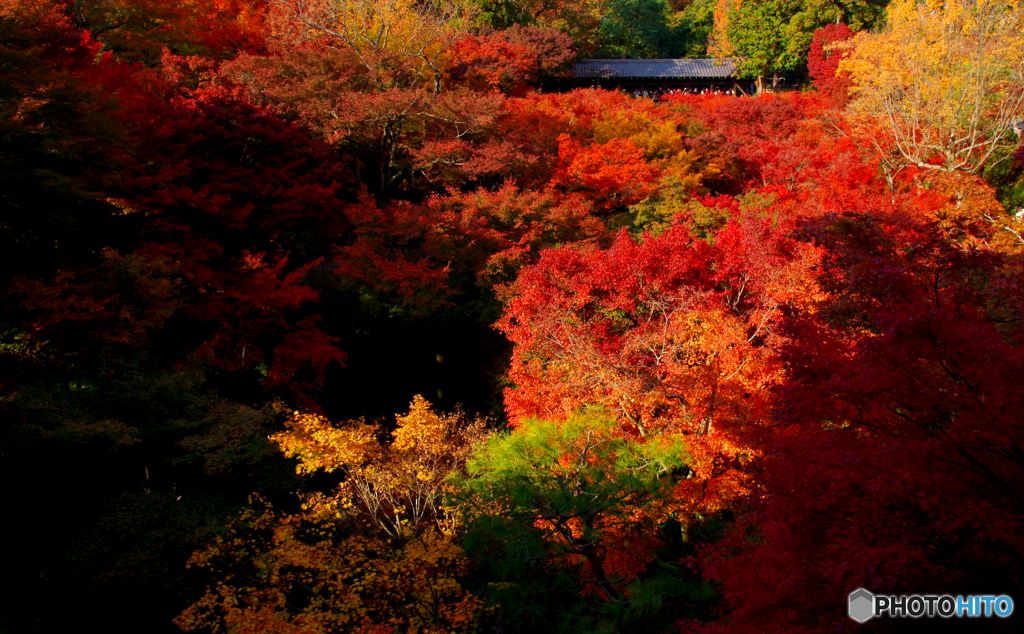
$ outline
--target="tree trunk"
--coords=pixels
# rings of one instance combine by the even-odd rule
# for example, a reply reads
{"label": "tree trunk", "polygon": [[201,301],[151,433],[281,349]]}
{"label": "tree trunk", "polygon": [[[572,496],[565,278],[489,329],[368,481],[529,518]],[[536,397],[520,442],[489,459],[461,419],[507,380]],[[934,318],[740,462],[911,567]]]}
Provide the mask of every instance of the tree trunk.
{"label": "tree trunk", "polygon": [[620,601],[621,596],[608,579],[603,567],[603,563],[595,545],[590,545],[582,549],[582,553],[589,563],[598,586],[604,593],[609,601],[616,602]]}

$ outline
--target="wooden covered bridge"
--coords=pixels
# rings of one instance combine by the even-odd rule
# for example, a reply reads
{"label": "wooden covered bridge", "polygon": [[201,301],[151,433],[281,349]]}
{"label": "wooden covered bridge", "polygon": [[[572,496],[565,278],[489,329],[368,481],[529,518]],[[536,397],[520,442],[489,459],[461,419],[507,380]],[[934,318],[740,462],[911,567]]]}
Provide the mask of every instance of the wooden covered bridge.
{"label": "wooden covered bridge", "polygon": [[574,68],[576,86],[589,86],[613,90],[620,89],[629,92],[683,90],[689,92],[699,92],[703,90],[730,92],[737,94],[750,94],[751,82],[738,80],[736,64],[731,59],[688,58],[683,59],[588,59],[579,61]]}

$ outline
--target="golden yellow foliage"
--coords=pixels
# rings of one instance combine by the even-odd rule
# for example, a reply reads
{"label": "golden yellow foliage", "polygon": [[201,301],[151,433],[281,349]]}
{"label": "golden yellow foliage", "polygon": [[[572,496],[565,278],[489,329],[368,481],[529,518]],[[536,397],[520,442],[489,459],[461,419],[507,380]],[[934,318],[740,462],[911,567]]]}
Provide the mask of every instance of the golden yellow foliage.
{"label": "golden yellow foliage", "polygon": [[438,91],[446,53],[451,46],[471,25],[473,11],[470,4],[456,0],[442,0],[425,3],[412,0],[271,0],[271,21],[277,34],[287,41],[294,41],[327,37],[350,49],[364,65],[372,69],[384,56],[402,59],[419,70],[422,77],[432,79]]}
{"label": "golden yellow foliage", "polygon": [[344,470],[347,476],[332,495],[310,495],[306,500],[306,510],[322,517],[336,517],[345,512],[355,512],[359,518],[392,538],[401,540],[408,530],[430,525],[442,531],[452,531],[455,517],[443,506],[447,475],[464,464],[474,446],[485,437],[485,425],[483,420],[467,421],[458,413],[445,415],[437,414],[423,397],[415,396],[408,414],[396,418],[397,427],[390,443],[380,441],[378,428],[361,421],[351,421],[337,428],[322,416],[296,413],[288,420],[285,431],[271,437],[289,457],[299,457],[297,473],[308,474],[318,471]]}
{"label": "golden yellow foliage", "polygon": [[1019,141],[1011,126],[1024,118],[1024,21],[1018,0],[895,0],[888,9],[888,27],[880,33],[860,33],[851,41],[852,53],[840,64],[839,71],[848,71],[854,83],[851,110],[861,116],[862,128],[868,129],[880,123],[888,138],[875,143],[876,149],[888,154],[886,146],[892,143],[898,156],[907,163],[923,169],[978,172],[987,164],[1005,158]]}
{"label": "golden yellow foliage", "polygon": [[267,504],[257,500],[229,526],[229,532],[189,559],[189,566],[208,569],[218,581],[174,622],[186,632],[203,629],[211,632],[325,634],[332,632],[431,634],[473,632],[483,605],[480,600],[464,590],[459,581],[466,573],[467,561],[459,546],[432,529],[398,544],[385,539],[351,534],[339,523],[275,513]]}
{"label": "golden yellow foliage", "polygon": [[676,122],[664,119],[654,120],[646,112],[629,112],[617,111],[594,122],[593,130],[595,143],[604,144],[613,139],[625,139],[644,152],[644,159],[660,169],[663,181],[671,179],[674,186],[687,191],[695,191],[701,187],[703,178],[700,171],[693,168],[697,158],[696,153],[687,151],[684,146],[684,133],[680,131]]}
{"label": "golden yellow foliage", "polygon": [[333,427],[323,416],[294,412],[286,423],[286,431],[269,437],[279,445],[286,456],[300,458],[296,471],[300,474],[310,474],[321,469],[330,472],[349,466],[362,464],[372,458],[375,453],[379,452],[379,444],[375,437],[376,427],[362,422],[354,422],[341,429]]}
{"label": "golden yellow foliage", "polygon": [[192,556],[189,565],[208,569],[218,582],[175,621],[183,629],[246,633],[323,633],[332,632],[436,634],[474,632],[483,603],[460,586],[468,564],[460,547],[451,540],[456,514],[444,506],[448,475],[464,466],[473,446],[486,437],[483,420],[467,421],[459,414],[438,415],[424,398],[417,396],[405,416],[398,416],[392,442],[383,441],[383,430],[359,420],[336,426],[320,415],[292,413],[284,431],[271,437],[288,456],[298,458],[298,473],[344,471],[344,479],[333,492],[306,495],[299,515],[279,515],[259,499],[230,525],[228,533]]}

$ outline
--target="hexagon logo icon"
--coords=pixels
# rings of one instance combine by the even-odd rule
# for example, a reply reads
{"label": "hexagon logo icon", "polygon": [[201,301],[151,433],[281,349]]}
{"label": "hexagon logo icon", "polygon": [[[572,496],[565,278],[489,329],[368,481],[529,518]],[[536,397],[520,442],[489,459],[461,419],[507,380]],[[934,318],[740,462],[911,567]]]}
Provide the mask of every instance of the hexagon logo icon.
{"label": "hexagon logo icon", "polygon": [[869,591],[863,588],[859,588],[849,594],[848,601],[848,613],[851,618],[859,623],[864,623],[873,617],[874,599],[874,595]]}

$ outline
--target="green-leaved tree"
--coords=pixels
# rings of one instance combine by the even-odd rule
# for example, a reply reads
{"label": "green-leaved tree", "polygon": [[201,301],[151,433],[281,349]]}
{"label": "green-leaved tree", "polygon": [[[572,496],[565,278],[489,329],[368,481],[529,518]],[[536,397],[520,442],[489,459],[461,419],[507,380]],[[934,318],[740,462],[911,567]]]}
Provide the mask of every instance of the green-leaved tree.
{"label": "green-leaved tree", "polygon": [[[659,529],[671,520],[673,484],[688,473],[686,449],[677,437],[659,436],[644,439],[624,437],[621,428],[600,410],[559,422],[532,420],[510,434],[498,435],[485,443],[468,463],[468,474],[457,480],[457,501],[465,513],[467,553],[481,566],[488,583],[478,593],[500,608],[502,622],[524,631],[616,631],[613,624],[629,622],[635,625],[666,610],[677,611],[673,616],[694,616],[693,612],[679,612],[712,595],[705,585],[685,579],[669,558],[658,557]],[[643,560],[639,570],[624,572],[621,562],[631,557]]]}
{"label": "green-leaved tree", "polygon": [[794,52],[790,45],[791,33],[788,22],[800,8],[798,0],[754,0],[743,4],[730,15],[728,35],[738,62],[739,71],[743,76],[755,78],[759,94],[763,90],[765,77],[773,77],[773,86],[777,85],[779,74],[797,68],[802,56]]}

